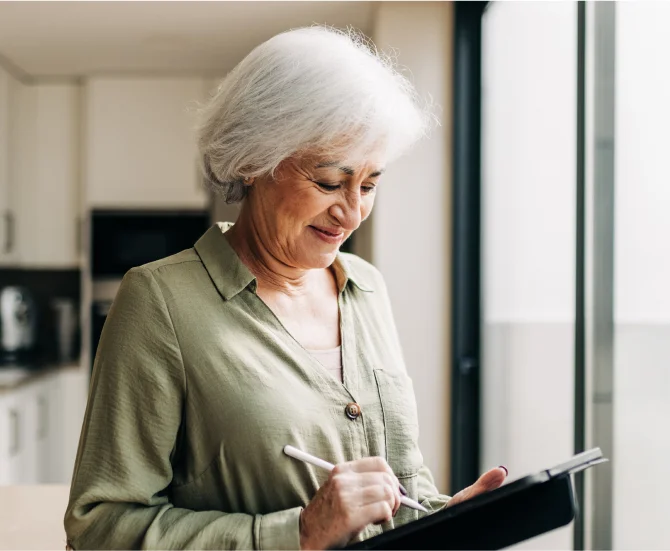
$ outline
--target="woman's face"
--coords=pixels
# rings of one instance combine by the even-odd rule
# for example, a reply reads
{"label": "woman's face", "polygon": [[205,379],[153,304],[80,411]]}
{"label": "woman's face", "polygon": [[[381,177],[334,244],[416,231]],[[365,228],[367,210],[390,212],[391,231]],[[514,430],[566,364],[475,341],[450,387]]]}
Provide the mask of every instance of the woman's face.
{"label": "woman's face", "polygon": [[357,166],[344,166],[336,160],[317,156],[304,156],[300,158],[289,158],[282,162],[278,168],[274,179],[268,177],[255,180],[246,201],[252,217],[254,227],[264,247],[275,258],[289,267],[307,269],[324,268],[331,265],[341,245],[370,213],[373,206],[376,190],[383,167],[381,160],[373,157]]}

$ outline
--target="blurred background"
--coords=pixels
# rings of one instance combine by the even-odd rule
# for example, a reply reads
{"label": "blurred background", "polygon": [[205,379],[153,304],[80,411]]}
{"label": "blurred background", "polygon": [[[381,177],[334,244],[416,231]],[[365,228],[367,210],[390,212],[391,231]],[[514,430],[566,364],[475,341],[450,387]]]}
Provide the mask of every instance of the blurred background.
{"label": "blurred background", "polygon": [[612,462],[576,479],[580,521],[519,546],[536,549],[670,549],[670,479],[665,471],[670,451],[670,183],[667,172],[670,82],[670,4],[641,2],[2,2],[0,13],[0,486],[60,485],[64,493],[71,478],[97,340],[120,280],[127,269],[191,246],[213,221],[234,220],[238,211],[205,191],[198,171],[193,130],[197,106],[252,48],[280,31],[315,23],[360,29],[382,49],[392,49],[420,92],[441,105],[441,127],[385,173],[373,214],[343,247],[373,262],[385,275],[419,408],[422,451],[440,489],[449,494],[472,482],[479,472],[504,463],[513,479],[560,462],[585,449],[599,445]]}

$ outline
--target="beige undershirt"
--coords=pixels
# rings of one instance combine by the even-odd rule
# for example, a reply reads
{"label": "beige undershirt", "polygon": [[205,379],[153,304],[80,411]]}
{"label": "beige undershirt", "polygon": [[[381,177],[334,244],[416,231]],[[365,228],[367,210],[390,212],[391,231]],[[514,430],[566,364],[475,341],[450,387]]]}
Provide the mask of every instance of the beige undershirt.
{"label": "beige undershirt", "polygon": [[326,350],[307,350],[318,362],[322,364],[328,373],[341,383],[343,382],[343,373],[341,355],[341,347],[339,346],[335,348]]}

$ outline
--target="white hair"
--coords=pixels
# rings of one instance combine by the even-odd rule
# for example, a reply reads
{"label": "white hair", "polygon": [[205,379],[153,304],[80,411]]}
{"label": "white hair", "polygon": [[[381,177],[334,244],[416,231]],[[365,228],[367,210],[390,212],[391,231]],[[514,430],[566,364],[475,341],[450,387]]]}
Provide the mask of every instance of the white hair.
{"label": "white hair", "polygon": [[306,152],[322,154],[340,162],[362,160],[366,154],[382,148],[388,162],[404,152],[437,121],[427,102],[421,100],[411,83],[396,69],[390,56],[380,53],[370,41],[354,30],[342,31],[320,25],[283,32],[257,46],[222,80],[213,98],[203,107],[198,131],[198,145],[202,169],[210,186],[230,203],[242,201],[246,194],[244,179],[272,174],[283,159]]}

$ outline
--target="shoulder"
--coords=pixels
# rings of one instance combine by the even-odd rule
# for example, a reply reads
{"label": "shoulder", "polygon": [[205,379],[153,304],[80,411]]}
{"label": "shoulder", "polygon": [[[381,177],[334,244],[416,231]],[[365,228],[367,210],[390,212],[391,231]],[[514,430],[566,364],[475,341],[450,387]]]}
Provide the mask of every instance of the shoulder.
{"label": "shoulder", "polygon": [[199,272],[203,271],[202,261],[194,248],[189,248],[173,255],[133,268],[125,276],[131,278],[140,275],[156,281],[162,287],[186,282],[193,284],[194,280]]}
{"label": "shoulder", "polygon": [[181,284],[186,284],[191,287],[198,271],[202,269],[202,263],[198,255],[192,247],[173,255],[130,269],[124,276],[116,300],[118,301],[120,295],[125,298],[141,295],[155,295],[162,299],[166,292],[171,295],[169,289],[181,287]]}
{"label": "shoulder", "polygon": [[148,263],[133,269],[134,270],[143,270],[153,274],[157,272],[166,273],[177,270],[181,270],[196,267],[187,265],[195,263],[200,264],[201,262],[200,258],[194,249],[195,248],[189,248],[173,255]]}

